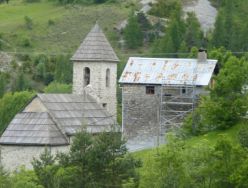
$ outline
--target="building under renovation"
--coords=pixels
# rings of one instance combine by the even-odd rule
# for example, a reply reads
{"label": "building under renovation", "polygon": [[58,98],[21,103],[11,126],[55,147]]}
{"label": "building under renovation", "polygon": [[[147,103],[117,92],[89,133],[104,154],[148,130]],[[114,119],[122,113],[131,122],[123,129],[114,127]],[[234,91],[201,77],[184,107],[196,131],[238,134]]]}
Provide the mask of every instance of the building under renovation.
{"label": "building under renovation", "polygon": [[130,57],[123,72],[119,81],[122,88],[122,109],[123,119],[122,128],[124,135],[128,138],[135,137],[141,135],[159,135],[164,134],[167,128],[176,127],[181,125],[185,116],[194,110],[198,98],[200,94],[206,94],[205,87],[212,84],[212,77],[218,60],[209,60],[205,51],[200,51],[197,59],[159,58],[150,58]]}

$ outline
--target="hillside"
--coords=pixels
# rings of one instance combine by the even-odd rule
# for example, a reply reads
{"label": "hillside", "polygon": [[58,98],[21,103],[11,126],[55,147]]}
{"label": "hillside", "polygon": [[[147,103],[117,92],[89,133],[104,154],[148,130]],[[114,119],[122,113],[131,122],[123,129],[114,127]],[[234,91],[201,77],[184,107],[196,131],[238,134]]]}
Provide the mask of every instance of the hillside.
{"label": "hillside", "polygon": [[[8,4],[0,4],[0,32],[5,42],[4,50],[9,51],[28,52],[52,54],[71,54],[78,46],[95,22],[98,21],[109,39],[112,42],[113,46],[117,46],[117,41],[114,35],[113,28],[123,20],[126,19],[134,5],[128,1],[121,3],[111,3],[96,5],[71,5],[63,6],[46,0],[36,3],[24,3],[23,1],[13,0]],[[25,16],[31,19],[32,29],[27,28],[27,24],[24,18]],[[23,44],[25,40],[29,40],[31,46]]]}

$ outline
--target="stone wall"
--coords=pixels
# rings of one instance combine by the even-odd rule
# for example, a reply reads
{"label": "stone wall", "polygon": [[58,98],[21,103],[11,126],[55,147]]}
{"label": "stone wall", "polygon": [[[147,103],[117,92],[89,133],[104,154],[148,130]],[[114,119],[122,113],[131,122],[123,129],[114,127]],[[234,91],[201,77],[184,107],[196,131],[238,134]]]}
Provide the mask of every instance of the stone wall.
{"label": "stone wall", "polygon": [[[124,84],[122,87],[122,118],[122,130],[125,137],[128,138],[144,135],[154,136],[157,135],[160,129],[159,119],[172,114],[166,114],[170,111],[164,109],[165,105],[160,106],[161,102],[161,86],[155,86],[155,94],[146,94],[146,85],[138,85]],[[176,102],[185,102],[189,103],[193,101],[191,97],[192,95],[192,88],[187,88],[187,93],[185,94],[182,93],[182,88],[178,87],[179,88],[167,87],[169,88],[163,87],[163,99],[169,101]],[[185,109],[185,105],[175,105],[171,104],[170,109],[174,110],[185,111],[190,109]],[[204,89],[202,87],[198,87],[194,90],[196,95],[203,93]],[[160,118],[160,112],[165,114]],[[173,96],[177,96],[180,95],[179,99]],[[189,105],[187,108],[193,109]],[[177,120],[175,118],[175,123]]]}
{"label": "stone wall", "polygon": [[[90,84],[95,91],[100,100],[100,102],[116,119],[117,108],[116,91],[117,68],[117,63],[105,62],[74,62],[73,71],[73,93],[78,94],[83,94],[84,92],[84,68],[89,66],[90,70]],[[109,87],[106,87],[106,71],[109,67],[110,71],[110,83]],[[102,104],[107,104],[105,105]]]}
{"label": "stone wall", "polygon": [[155,94],[146,94],[146,87],[141,85],[123,85],[122,90],[123,117],[123,130],[124,136],[128,138],[137,136],[141,134],[149,134],[156,135],[158,128],[158,118],[159,102],[160,86],[155,86]]}
{"label": "stone wall", "polygon": [[[45,148],[44,146],[1,146],[1,163],[7,171],[12,171],[12,172],[19,168],[20,166],[24,166],[28,169],[32,169],[32,165],[31,163],[34,157],[35,158],[39,158],[40,154],[44,152]],[[69,146],[58,146],[54,147],[48,147],[46,148],[51,149],[51,153],[54,155],[58,152],[68,152],[69,150]]]}

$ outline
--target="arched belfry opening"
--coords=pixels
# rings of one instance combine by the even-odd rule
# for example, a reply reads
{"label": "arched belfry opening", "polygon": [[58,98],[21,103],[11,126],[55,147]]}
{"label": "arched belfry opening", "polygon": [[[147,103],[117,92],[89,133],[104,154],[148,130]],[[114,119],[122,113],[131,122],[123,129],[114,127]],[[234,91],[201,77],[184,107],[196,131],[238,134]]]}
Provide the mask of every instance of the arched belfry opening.
{"label": "arched belfry opening", "polygon": [[106,70],[106,87],[110,87],[110,70],[108,67]]}
{"label": "arched belfry opening", "polygon": [[90,84],[90,68],[89,67],[85,67],[84,70],[84,86],[86,86]]}

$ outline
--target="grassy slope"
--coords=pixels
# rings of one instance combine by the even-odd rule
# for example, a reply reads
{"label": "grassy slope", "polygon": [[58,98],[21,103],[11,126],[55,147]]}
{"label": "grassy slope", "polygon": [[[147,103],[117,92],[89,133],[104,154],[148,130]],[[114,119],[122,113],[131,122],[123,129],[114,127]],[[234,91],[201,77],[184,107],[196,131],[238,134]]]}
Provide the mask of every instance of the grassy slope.
{"label": "grassy slope", "polygon": [[[192,137],[192,138],[185,140],[185,144],[190,146],[192,147],[196,147],[207,144],[207,145],[212,146],[214,146],[217,141],[220,137],[224,136],[230,140],[231,140],[233,144],[238,144],[237,135],[237,134],[240,129],[242,125],[240,124],[224,131],[216,131],[208,133],[204,135]],[[141,151],[133,153],[134,157],[142,160],[143,165],[139,170],[141,178],[141,182],[142,182],[142,178],[144,174],[146,174],[149,164],[155,161],[155,157],[159,151],[162,151],[165,146],[161,146],[158,148],[146,150]]]}
{"label": "grassy slope", "polygon": [[[75,50],[97,20],[112,43],[115,48],[117,45],[117,41],[113,29],[116,24],[127,18],[132,8],[126,2],[122,3],[85,6],[81,5],[67,6],[60,6],[50,2],[48,0],[44,0],[38,3],[24,3],[20,0],[13,0],[8,4],[0,4],[0,33],[3,33],[4,40],[10,43],[5,46],[9,51],[31,51],[47,53],[71,53]],[[24,19],[25,16],[32,18],[34,26],[32,30],[26,29]],[[31,38],[32,47],[25,48],[21,44],[23,38]],[[49,26],[48,21],[53,20],[56,24]]]}

